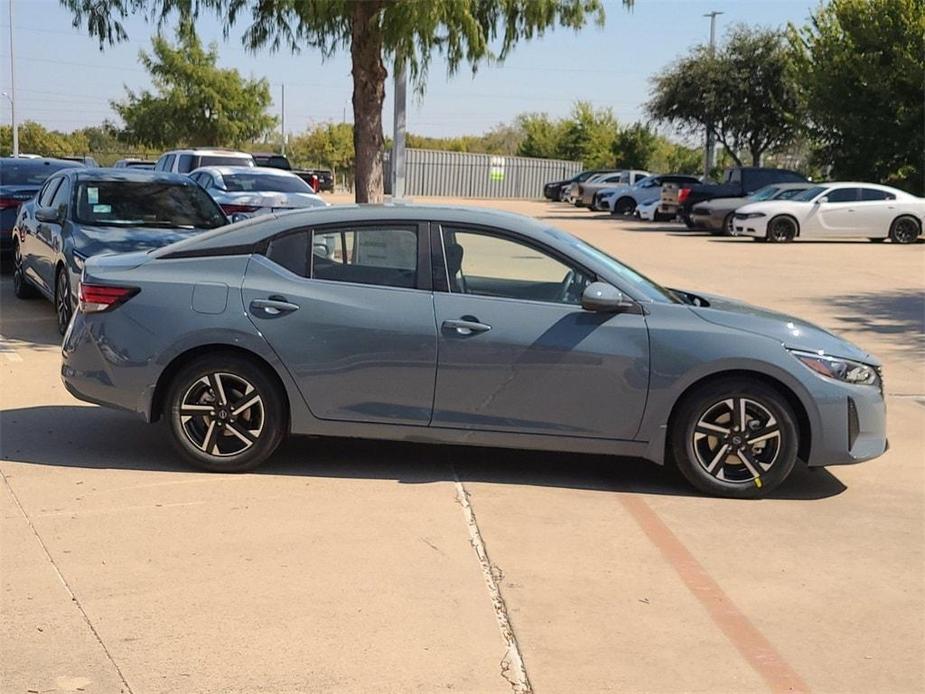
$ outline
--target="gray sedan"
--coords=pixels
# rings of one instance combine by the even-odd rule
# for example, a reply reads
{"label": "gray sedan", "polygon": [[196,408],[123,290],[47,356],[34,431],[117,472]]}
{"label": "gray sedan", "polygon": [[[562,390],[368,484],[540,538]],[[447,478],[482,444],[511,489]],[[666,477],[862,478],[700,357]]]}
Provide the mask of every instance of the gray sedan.
{"label": "gray sedan", "polygon": [[202,167],[191,172],[189,176],[203,187],[221,207],[224,212],[235,220],[273,212],[304,208],[323,207],[328,205],[305,181],[291,172],[269,167],[216,166]]}
{"label": "gray sedan", "polygon": [[696,204],[691,211],[691,219],[696,227],[705,228],[715,235],[732,235],[733,217],[736,209],[750,203],[771,200],[787,200],[816,185],[812,183],[778,183],[763,187],[748,196],[729,198],[716,198]]}
{"label": "gray sedan", "polygon": [[852,344],[799,319],[725,299],[661,286],[587,243],[532,219],[488,210],[415,206],[361,206],[273,214],[237,223],[152,252],[90,258],[85,265],[79,310],[64,340],[62,374],[66,388],[80,399],[133,411],[149,421],[164,418],[178,453],[200,468],[231,472],[249,470],[266,460],[289,433],[611,454],[674,464],[700,491],[734,497],[757,497],[774,490],[800,461],[811,466],[855,463],[882,455],[886,447],[884,399],[878,359]]}

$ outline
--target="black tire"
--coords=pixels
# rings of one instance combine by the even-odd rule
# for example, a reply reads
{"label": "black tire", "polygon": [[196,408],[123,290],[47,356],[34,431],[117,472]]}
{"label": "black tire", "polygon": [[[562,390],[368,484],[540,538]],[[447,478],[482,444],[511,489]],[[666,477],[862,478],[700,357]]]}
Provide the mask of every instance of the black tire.
{"label": "black tire", "polygon": [[636,203],[634,199],[625,196],[618,199],[615,203],[613,209],[613,213],[619,215],[627,215],[633,213],[636,208]]}
{"label": "black tire", "polygon": [[54,302],[57,319],[57,325],[59,333],[64,336],[74,312],[74,305],[72,299],[70,288],[70,282],[67,270],[60,266],[55,276],[55,285]]}
{"label": "black tire", "polygon": [[695,229],[696,225],[695,224],[689,215],[682,213],[681,216],[681,220],[684,224],[687,229]]}
{"label": "black tire", "polygon": [[270,457],[284,438],[287,430],[288,415],[282,390],[265,368],[239,355],[220,352],[196,358],[181,368],[172,379],[165,402],[165,410],[174,445],[182,457],[198,468],[216,472],[244,472],[254,469]]}
{"label": "black tire", "polygon": [[725,217],[723,221],[722,228],[719,230],[715,231],[715,235],[722,236],[732,236],[733,234],[734,212],[730,212]]}
{"label": "black tire", "polygon": [[779,243],[792,242],[798,234],[798,226],[796,220],[789,216],[784,215],[780,215],[771,219],[768,223],[766,231],[766,241],[774,243]]}
{"label": "black tire", "polygon": [[659,223],[657,222],[671,221],[671,215],[663,214],[657,211],[653,212],[653,213],[653,222]]}
{"label": "black tire", "polygon": [[14,295],[20,299],[31,299],[36,297],[38,293],[25,276],[22,267],[22,257],[20,247],[18,242],[14,243],[13,266],[13,283]]}
{"label": "black tire", "polygon": [[908,244],[915,243],[921,233],[921,226],[919,222],[916,218],[909,215],[903,215],[894,220],[890,226],[889,235],[891,242],[901,244]]}
{"label": "black tire", "polygon": [[[686,396],[673,415],[669,433],[672,456],[680,471],[695,488],[707,494],[733,498],[759,498],[772,492],[789,476],[797,460],[799,432],[794,413],[786,398],[773,387],[760,381],[737,377],[725,378],[705,384]],[[745,408],[745,426],[740,426],[742,401]],[[748,434],[742,437],[740,429],[748,429]],[[754,445],[748,446],[749,438],[756,440]]]}

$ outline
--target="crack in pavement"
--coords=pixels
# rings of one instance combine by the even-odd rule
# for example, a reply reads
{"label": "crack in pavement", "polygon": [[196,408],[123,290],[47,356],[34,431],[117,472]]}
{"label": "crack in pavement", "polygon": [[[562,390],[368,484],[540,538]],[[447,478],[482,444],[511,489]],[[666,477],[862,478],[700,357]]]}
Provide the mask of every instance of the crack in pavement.
{"label": "crack in pavement", "polygon": [[73,591],[50,553],[48,548],[8,480],[7,476],[0,469],[0,477],[22,516],[35,537],[42,550],[72,602],[76,607],[107,658],[113,667],[124,687],[125,694],[133,694],[133,690],[128,683],[123,673],[91,621],[86,611]]}
{"label": "crack in pavement", "polygon": [[463,511],[469,533],[470,543],[476,553],[488,591],[501,635],[506,645],[506,651],[500,662],[501,675],[511,686],[514,694],[534,694],[526,669],[523,657],[497,579],[501,572],[499,568],[492,565],[482,538],[474,511],[469,501],[469,494],[459,478],[455,465],[451,465],[456,492],[456,499]]}

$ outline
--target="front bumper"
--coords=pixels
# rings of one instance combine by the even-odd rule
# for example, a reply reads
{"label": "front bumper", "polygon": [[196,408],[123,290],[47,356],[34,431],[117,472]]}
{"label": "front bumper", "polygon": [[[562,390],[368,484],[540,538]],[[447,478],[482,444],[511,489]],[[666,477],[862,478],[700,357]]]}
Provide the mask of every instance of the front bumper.
{"label": "front bumper", "polygon": [[695,212],[697,211],[692,211],[690,217],[695,226],[711,230],[718,230],[722,228],[723,220],[717,218],[710,214]]}
{"label": "front bumper", "polygon": [[737,236],[766,237],[767,218],[763,217],[746,219],[740,219],[737,214],[733,220],[733,235]]}
{"label": "front bumper", "polygon": [[813,430],[811,449],[807,463],[811,466],[823,466],[853,464],[863,462],[880,456],[887,450],[886,427],[886,405],[881,389],[874,386],[859,386],[826,380],[821,388],[816,388],[815,399],[819,420]]}

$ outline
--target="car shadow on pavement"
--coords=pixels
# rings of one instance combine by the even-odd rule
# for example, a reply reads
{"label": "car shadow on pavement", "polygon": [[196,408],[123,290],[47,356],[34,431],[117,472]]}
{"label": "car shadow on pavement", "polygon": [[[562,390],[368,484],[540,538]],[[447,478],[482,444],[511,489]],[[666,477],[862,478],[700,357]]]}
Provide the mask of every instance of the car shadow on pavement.
{"label": "car shadow on pavement", "polygon": [[[693,497],[699,496],[674,468],[634,459],[595,455],[562,453],[302,436],[290,438],[255,474],[355,479],[392,479],[399,483],[418,484],[460,481]],[[0,459],[34,465],[95,469],[187,472],[191,469],[173,452],[164,423],[150,426],[131,414],[90,406],[43,406],[0,411]],[[810,470],[799,464],[788,481],[769,498],[796,500],[817,500],[838,495],[847,488],[827,470]]]}

